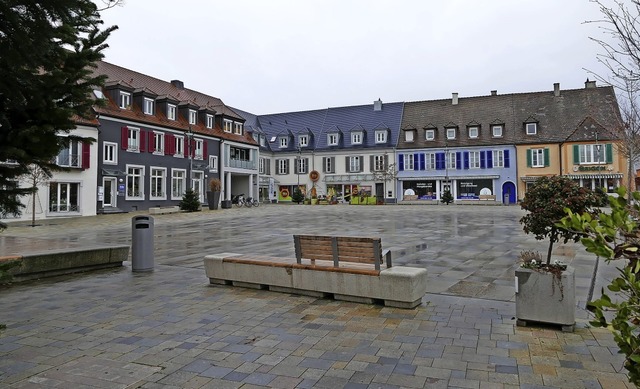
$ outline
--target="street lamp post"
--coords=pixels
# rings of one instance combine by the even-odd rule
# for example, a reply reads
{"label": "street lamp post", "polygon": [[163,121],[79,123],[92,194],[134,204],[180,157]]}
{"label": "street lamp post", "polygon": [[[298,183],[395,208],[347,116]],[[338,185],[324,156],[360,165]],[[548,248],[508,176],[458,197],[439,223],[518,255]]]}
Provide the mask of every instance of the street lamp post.
{"label": "street lamp post", "polygon": [[188,189],[194,189],[192,188],[193,182],[192,174],[193,152],[193,134],[191,126],[189,126],[188,135],[188,149],[187,147],[188,153],[189,162],[188,183]]}
{"label": "street lamp post", "polygon": [[297,183],[297,188],[299,191],[300,187],[300,178],[301,150],[300,146],[297,146],[297,154],[296,163]]}

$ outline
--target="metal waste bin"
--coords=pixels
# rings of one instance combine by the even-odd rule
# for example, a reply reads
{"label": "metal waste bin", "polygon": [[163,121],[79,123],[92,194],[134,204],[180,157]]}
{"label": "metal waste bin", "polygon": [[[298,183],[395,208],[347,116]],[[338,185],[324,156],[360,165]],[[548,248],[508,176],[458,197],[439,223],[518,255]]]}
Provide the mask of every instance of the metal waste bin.
{"label": "metal waste bin", "polygon": [[144,272],[153,271],[154,265],[154,219],[150,216],[145,215],[143,216],[136,216],[132,218],[132,272]]}
{"label": "metal waste bin", "polygon": [[508,193],[505,193],[503,196],[503,205],[509,205],[509,197],[510,197]]}

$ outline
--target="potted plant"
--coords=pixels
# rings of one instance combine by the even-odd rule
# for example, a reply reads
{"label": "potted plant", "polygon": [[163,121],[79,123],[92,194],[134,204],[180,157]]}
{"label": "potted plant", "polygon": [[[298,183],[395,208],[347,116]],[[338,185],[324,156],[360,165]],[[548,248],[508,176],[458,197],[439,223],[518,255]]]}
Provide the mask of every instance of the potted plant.
{"label": "potted plant", "polygon": [[221,182],[218,178],[212,178],[209,182],[209,191],[207,191],[207,196],[208,206],[210,210],[214,210],[218,209],[218,205],[220,200]]}
{"label": "potted plant", "polygon": [[592,208],[597,204],[597,198],[591,190],[581,187],[570,178],[562,176],[539,177],[527,191],[521,205],[522,209],[529,212],[519,220],[526,234],[534,234],[537,240],[550,240],[545,260],[538,253],[526,252],[520,253],[521,265],[516,270],[516,311],[517,325],[526,326],[528,322],[540,322],[561,325],[563,331],[573,331],[575,320],[575,282],[574,269],[558,261],[551,262],[554,243],[563,240],[565,244],[570,240],[578,241],[580,233],[563,228],[558,224],[566,215],[565,208],[577,213],[594,212]]}

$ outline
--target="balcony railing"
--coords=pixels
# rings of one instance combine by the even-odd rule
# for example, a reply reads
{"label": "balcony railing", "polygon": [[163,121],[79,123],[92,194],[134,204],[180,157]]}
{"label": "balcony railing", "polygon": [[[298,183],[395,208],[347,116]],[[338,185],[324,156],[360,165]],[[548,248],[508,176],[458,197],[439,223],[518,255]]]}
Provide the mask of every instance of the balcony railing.
{"label": "balcony railing", "polygon": [[256,162],[254,161],[232,159],[231,159],[227,162],[229,167],[247,169],[252,170],[256,170]]}

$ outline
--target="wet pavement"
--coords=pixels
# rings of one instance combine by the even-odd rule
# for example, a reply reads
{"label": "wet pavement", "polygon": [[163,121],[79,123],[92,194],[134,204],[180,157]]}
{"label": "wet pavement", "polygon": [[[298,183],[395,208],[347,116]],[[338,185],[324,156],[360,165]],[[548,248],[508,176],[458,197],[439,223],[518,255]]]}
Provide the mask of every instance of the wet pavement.
{"label": "wet pavement", "polygon": [[[515,327],[514,276],[517,255],[525,249],[546,252],[547,244],[524,234],[518,220],[524,213],[517,207],[485,206],[311,206],[269,205],[259,207],[154,216],[156,270],[149,274],[130,273],[130,264],[121,269],[57,278],[0,289],[0,321],[9,327],[0,332],[0,386],[43,387],[73,383],[88,387],[264,387],[385,388],[408,387],[529,388],[566,387],[613,388],[626,387],[621,359],[609,332],[588,327],[584,305],[590,295],[615,275],[614,267],[600,262],[577,245],[557,245],[553,257],[576,267],[578,330],[570,335],[552,329]],[[296,233],[381,236],[384,247],[392,250],[394,265],[426,267],[429,273],[428,292],[421,307],[411,311],[207,284],[202,263],[203,255],[222,252],[279,256],[294,256],[292,235]],[[0,256],[67,245],[131,244],[131,218],[140,213],[42,221],[38,228],[15,223],[0,235]]]}

